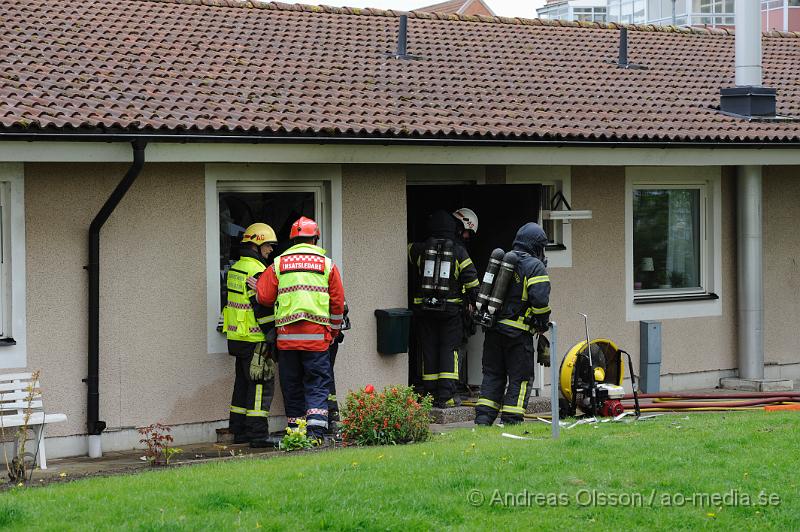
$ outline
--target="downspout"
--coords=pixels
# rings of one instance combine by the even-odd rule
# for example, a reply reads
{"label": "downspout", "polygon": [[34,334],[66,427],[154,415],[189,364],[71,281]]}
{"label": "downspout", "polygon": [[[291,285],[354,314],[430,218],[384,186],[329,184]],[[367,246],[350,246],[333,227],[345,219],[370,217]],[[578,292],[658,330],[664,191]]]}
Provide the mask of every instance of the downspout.
{"label": "downspout", "polygon": [[133,161],[126,173],[91,223],[89,230],[89,261],[87,267],[89,276],[88,319],[88,377],[83,381],[87,383],[87,430],[89,437],[89,457],[98,458],[102,456],[101,434],[106,427],[106,422],[99,420],[99,312],[100,232],[103,226],[141,172],[145,159],[146,142],[135,139],[132,143]]}

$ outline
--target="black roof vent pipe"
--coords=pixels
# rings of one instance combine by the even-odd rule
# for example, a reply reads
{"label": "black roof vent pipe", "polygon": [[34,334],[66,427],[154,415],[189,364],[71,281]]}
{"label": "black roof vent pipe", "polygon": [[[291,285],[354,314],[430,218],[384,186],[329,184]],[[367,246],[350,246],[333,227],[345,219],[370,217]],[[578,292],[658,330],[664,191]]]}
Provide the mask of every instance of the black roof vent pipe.
{"label": "black roof vent pipe", "polygon": [[624,27],[620,27],[619,48],[617,66],[621,68],[632,69],[638,69],[643,70],[648,68],[646,66],[632,63],[629,62],[628,51],[628,32],[627,28],[623,26]]}
{"label": "black roof vent pipe", "polygon": [[399,18],[399,23],[397,43],[396,51],[387,53],[387,57],[403,60],[409,60],[420,59],[420,57],[409,54],[407,49],[408,41],[408,15],[403,14]]}

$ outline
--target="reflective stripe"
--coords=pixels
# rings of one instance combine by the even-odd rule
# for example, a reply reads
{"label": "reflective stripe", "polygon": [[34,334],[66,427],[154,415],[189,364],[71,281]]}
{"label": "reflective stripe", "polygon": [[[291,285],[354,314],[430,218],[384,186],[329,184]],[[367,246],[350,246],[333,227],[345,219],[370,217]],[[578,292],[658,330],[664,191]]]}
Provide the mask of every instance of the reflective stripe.
{"label": "reflective stripe", "polygon": [[476,279],[468,283],[464,284],[464,288],[467,289],[479,286],[480,282]]}
{"label": "reflective stripe", "polygon": [[545,275],[546,276],[538,276],[530,278],[527,282],[527,286],[529,286],[540,283],[546,282],[550,282],[549,276]]}
{"label": "reflective stripe", "polygon": [[257,318],[257,323],[262,324],[271,323],[275,321],[275,317],[274,315],[271,315],[260,318]]}
{"label": "reflective stripe", "polygon": [[344,315],[342,314],[331,314],[330,317],[331,320],[342,320],[344,317]]}
{"label": "reflective stripe", "polygon": [[447,302],[454,303],[462,303],[463,300],[460,298],[454,298],[452,299],[447,299]]}
{"label": "reflective stripe", "polygon": [[499,323],[505,325],[526,331],[530,330],[528,326],[523,322],[523,318],[519,318],[518,320],[512,320],[508,319],[500,320]]}
{"label": "reflective stripe", "polygon": [[265,417],[263,418],[269,417],[269,413],[268,411],[260,410],[247,410],[246,417]]}
{"label": "reflective stripe", "polygon": [[536,315],[543,314],[550,312],[551,312],[551,307],[547,306],[541,308],[531,307],[531,312]]}
{"label": "reflective stripe", "polygon": [[277,337],[278,340],[295,341],[312,341],[325,340],[325,335],[323,334],[278,334]]}
{"label": "reflective stripe", "polygon": [[318,415],[327,416],[328,414],[328,410],[326,409],[312,408],[313,409],[308,409],[306,412],[306,416],[314,415]]}
{"label": "reflective stripe", "polygon": [[307,312],[298,312],[275,320],[278,326],[286,325],[301,320],[311,321],[325,325],[330,324],[330,319],[326,316],[315,315]]}
{"label": "reflective stripe", "polygon": [[524,406],[526,393],[527,391],[528,381],[523,381],[521,384],[517,402],[516,406],[504,405],[502,408],[502,412],[514,413],[517,414],[525,414],[525,410]]}
{"label": "reflective stripe", "polygon": [[[237,332],[239,328],[235,325],[228,325],[227,330],[230,332]],[[250,333],[260,333],[262,332],[260,328],[258,327],[251,327],[249,330]]]}
{"label": "reflective stripe", "polygon": [[228,302],[228,306],[235,309],[246,310],[250,310],[252,309],[252,305],[248,303],[247,303]]}
{"label": "reflective stripe", "polygon": [[433,381],[438,380],[439,376],[438,372],[435,374],[423,374],[422,377],[423,381]]}
{"label": "reflective stripe", "polygon": [[230,412],[238,414],[246,414],[247,410],[244,408],[231,405],[230,408]]}
{"label": "reflective stripe", "polygon": [[422,304],[423,300],[424,299],[420,298],[415,297],[413,301],[414,304]]}
{"label": "reflective stripe", "polygon": [[302,284],[278,289],[278,295],[300,291],[306,291],[313,292],[326,293],[329,291],[327,286],[303,285]]}
{"label": "reflective stripe", "polygon": [[495,410],[500,410],[500,404],[496,402],[490,400],[486,398],[481,397],[476,403],[476,406],[485,406],[491,408]]}
{"label": "reflective stripe", "polygon": [[255,398],[254,402],[253,411],[260,411],[261,407],[263,388],[263,384],[257,384],[255,390]]}
{"label": "reflective stripe", "polygon": [[305,420],[305,416],[300,416],[302,417],[287,417],[287,423],[291,425],[293,425],[291,424],[297,425],[300,420]]}
{"label": "reflective stripe", "polygon": [[328,429],[328,424],[325,420],[312,419],[307,421],[307,426],[317,426],[322,427]]}
{"label": "reflective stripe", "polygon": [[460,267],[458,268],[462,270],[469,266],[473,264],[473,262],[470,257],[466,259],[457,265]]}
{"label": "reflective stripe", "polygon": [[454,372],[443,372],[439,373],[439,379],[452,379],[457,380],[459,379],[458,368],[459,368],[458,363],[458,350],[453,350],[454,358]]}

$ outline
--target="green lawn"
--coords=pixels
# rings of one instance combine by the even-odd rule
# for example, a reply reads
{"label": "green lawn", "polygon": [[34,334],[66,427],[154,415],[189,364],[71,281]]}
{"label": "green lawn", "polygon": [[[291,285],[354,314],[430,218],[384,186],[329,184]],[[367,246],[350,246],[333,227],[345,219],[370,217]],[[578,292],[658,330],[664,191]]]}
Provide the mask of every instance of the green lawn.
{"label": "green lawn", "polygon": [[[179,530],[248,528],[283,529],[367,529],[418,530],[446,528],[502,530],[527,528],[564,529],[568,527],[610,530],[755,529],[800,530],[798,431],[800,427],[800,413],[743,412],[739,413],[666,416],[630,424],[583,425],[564,431],[558,442],[549,440],[549,425],[529,424],[508,431],[537,439],[525,442],[501,437],[502,428],[464,430],[437,436],[427,444],[280,456],[273,459],[241,459],[134,475],[90,479],[0,494],[0,526],[22,529],[158,529]],[[714,495],[727,499],[707,507]]]}

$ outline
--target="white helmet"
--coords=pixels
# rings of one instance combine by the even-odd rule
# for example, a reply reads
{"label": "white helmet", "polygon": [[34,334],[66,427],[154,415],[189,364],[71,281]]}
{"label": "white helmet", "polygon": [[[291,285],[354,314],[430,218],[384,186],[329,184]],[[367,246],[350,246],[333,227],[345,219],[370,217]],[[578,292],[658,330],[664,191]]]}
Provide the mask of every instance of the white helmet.
{"label": "white helmet", "polygon": [[463,225],[465,230],[469,230],[476,234],[478,229],[478,218],[475,212],[468,208],[460,208],[453,213],[453,216],[460,221]]}

